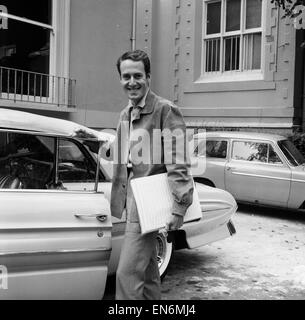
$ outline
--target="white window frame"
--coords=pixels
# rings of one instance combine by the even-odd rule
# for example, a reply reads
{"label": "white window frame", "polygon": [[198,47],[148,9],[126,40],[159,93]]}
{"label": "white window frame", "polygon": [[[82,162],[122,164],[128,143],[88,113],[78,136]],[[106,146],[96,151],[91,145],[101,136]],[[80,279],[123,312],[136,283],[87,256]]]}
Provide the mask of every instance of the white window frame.
{"label": "white window frame", "polygon": [[[1,13],[1,17],[6,17],[10,19],[42,27],[50,30],[50,48],[49,75],[59,77],[69,78],[69,73],[70,37],[70,10],[71,0],[52,0],[52,24],[47,24],[43,23],[8,13]],[[50,102],[50,98],[46,97],[42,97],[42,102]],[[29,96],[29,102],[34,101],[34,96]],[[10,93],[8,98],[13,99],[15,95]],[[21,99],[21,95],[16,94],[14,98]],[[56,96],[58,88],[55,88],[54,96]],[[5,92],[1,95],[8,96]]]}
{"label": "white window frame", "polygon": [[[201,46],[202,50],[201,59],[201,75],[197,82],[217,82],[236,81],[259,80],[263,80],[263,73],[265,61],[264,60],[265,53],[264,42],[265,27],[266,5],[265,0],[262,0],[261,27],[257,28],[247,29],[245,28],[246,6],[246,0],[241,0],[240,30],[227,32],[225,31],[226,25],[226,16],[225,16],[227,0],[203,0],[203,6],[202,37],[202,42]],[[242,70],[244,62],[244,44],[243,37],[247,34],[254,34],[256,33],[261,33],[261,68],[253,70]],[[224,37],[237,35],[241,37],[240,45],[239,66],[239,70],[224,71],[224,57],[225,51],[223,47],[224,45]],[[205,72],[206,64],[206,49],[205,40],[209,39],[220,39],[220,71]],[[220,33],[208,35],[206,34],[207,18],[207,3],[221,2],[221,15],[220,22],[221,20]]]}

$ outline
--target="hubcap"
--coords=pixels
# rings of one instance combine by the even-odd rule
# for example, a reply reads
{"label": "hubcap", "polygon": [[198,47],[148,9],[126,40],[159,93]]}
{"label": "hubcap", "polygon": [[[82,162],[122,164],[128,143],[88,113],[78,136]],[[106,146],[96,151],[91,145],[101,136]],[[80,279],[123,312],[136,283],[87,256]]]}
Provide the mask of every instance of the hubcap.
{"label": "hubcap", "polygon": [[157,237],[157,255],[158,267],[160,268],[164,261],[166,253],[166,242],[165,244],[166,239],[163,237],[159,235]]}

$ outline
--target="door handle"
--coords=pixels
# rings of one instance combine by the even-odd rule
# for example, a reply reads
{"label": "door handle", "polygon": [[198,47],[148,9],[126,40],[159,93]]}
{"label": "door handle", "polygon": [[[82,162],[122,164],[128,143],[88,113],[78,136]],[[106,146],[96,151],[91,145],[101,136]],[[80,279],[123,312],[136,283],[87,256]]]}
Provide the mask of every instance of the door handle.
{"label": "door handle", "polygon": [[77,218],[95,218],[101,222],[105,222],[107,220],[108,216],[104,214],[75,214],[74,216]]}
{"label": "door handle", "polygon": [[233,167],[227,167],[227,171],[231,170],[235,170],[237,168]]}

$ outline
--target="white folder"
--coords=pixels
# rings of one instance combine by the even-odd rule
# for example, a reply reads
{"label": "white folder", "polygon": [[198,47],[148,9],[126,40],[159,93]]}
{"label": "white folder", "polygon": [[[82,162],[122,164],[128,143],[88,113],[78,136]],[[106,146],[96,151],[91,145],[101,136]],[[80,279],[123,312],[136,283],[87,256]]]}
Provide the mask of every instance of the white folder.
{"label": "white folder", "polygon": [[[141,228],[141,233],[143,234],[161,229],[165,227],[172,212],[173,202],[174,204],[173,196],[170,189],[168,180],[167,173],[163,173],[155,175],[137,178],[131,180],[131,185],[138,211]],[[202,214],[198,194],[194,183],[193,202],[187,211],[184,217],[184,222],[195,220],[202,218]]]}

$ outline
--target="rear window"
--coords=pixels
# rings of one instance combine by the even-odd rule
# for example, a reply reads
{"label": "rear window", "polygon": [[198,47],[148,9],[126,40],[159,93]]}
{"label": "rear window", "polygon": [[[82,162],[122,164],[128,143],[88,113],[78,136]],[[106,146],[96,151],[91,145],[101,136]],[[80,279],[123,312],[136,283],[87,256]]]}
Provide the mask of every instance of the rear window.
{"label": "rear window", "polygon": [[228,142],[223,140],[203,140],[201,141],[200,141],[197,147],[193,153],[197,156],[204,156],[214,158],[220,158],[225,159],[227,156],[227,148]]}

